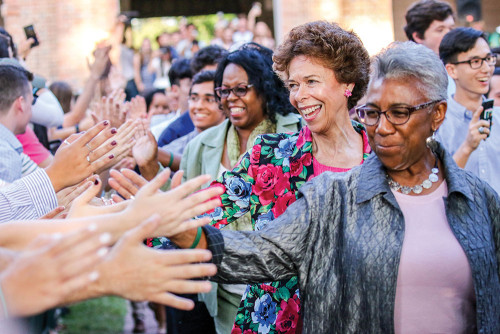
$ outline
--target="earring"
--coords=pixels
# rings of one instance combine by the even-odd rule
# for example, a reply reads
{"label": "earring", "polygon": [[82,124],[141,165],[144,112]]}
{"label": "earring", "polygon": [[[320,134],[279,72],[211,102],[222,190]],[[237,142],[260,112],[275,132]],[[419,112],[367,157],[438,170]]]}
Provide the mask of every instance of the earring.
{"label": "earring", "polygon": [[346,98],[350,98],[348,97],[352,96],[352,92],[348,89],[346,89],[344,93],[344,95]]}
{"label": "earring", "polygon": [[437,146],[437,142],[435,138],[435,132],[434,129],[432,135],[426,138],[426,146],[434,152]]}

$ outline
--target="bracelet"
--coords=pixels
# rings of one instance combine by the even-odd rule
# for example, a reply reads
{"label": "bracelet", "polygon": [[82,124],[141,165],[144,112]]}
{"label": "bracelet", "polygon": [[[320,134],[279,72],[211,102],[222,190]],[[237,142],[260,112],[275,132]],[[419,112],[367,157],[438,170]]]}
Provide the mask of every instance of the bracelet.
{"label": "bracelet", "polygon": [[197,234],[193,243],[189,248],[189,249],[193,249],[197,247],[201,238],[202,232],[202,228],[200,227],[198,227],[197,232]]}
{"label": "bracelet", "polygon": [[80,124],[76,124],[75,127],[75,133],[78,134],[80,132],[79,125]]}
{"label": "bracelet", "polygon": [[[7,308],[7,306],[3,292],[1,285],[0,286],[0,299],[2,306],[5,319],[7,319],[9,316]],[[201,228],[200,229],[201,231]]]}
{"label": "bracelet", "polygon": [[170,168],[172,165],[174,158],[174,154],[172,152],[168,152],[170,153],[170,159],[169,163],[167,167]]}

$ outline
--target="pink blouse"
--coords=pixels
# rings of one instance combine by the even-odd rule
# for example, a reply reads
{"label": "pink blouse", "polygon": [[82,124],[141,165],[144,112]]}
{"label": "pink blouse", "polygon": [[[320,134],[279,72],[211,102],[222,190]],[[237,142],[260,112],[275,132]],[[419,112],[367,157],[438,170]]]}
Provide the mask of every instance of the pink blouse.
{"label": "pink blouse", "polygon": [[474,333],[476,328],[475,323],[475,296],[470,266],[463,250],[450,228],[447,220],[443,198],[447,196],[447,186],[445,180],[435,191],[428,195],[412,196],[393,191],[396,199],[403,213],[405,222],[405,232],[398,273],[394,317],[395,333],[421,333]]}

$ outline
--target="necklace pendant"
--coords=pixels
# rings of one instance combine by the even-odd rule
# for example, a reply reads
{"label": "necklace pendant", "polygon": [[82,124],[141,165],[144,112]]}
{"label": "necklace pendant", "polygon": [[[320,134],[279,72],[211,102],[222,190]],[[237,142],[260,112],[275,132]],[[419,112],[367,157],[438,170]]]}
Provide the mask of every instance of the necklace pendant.
{"label": "necklace pendant", "polygon": [[434,183],[438,181],[439,177],[438,179],[438,175],[437,175],[433,173],[434,174],[430,174],[428,179],[432,182]]}
{"label": "necklace pendant", "polygon": [[431,181],[427,179],[428,180],[424,180],[422,184],[422,187],[426,189],[430,189],[432,187],[432,183]]}
{"label": "necklace pendant", "polygon": [[407,186],[401,186],[400,189],[402,193],[406,195],[410,194],[410,193],[412,190],[413,189]]}
{"label": "necklace pendant", "polygon": [[412,189],[415,194],[419,194],[423,191],[423,187],[421,185],[417,185],[412,188],[414,189]]}

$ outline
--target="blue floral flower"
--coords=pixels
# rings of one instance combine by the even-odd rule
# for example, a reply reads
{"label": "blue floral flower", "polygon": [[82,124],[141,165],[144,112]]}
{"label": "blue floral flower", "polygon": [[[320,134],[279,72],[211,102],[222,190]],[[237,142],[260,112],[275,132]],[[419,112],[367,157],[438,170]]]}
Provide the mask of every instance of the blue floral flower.
{"label": "blue floral flower", "polygon": [[266,294],[256,300],[254,307],[254,312],[251,313],[252,321],[259,324],[258,331],[260,333],[266,334],[269,333],[271,325],[275,323],[277,315],[276,314],[276,303],[272,301],[272,299],[269,294]]}
{"label": "blue floral flower", "polygon": [[245,181],[240,178],[233,176],[229,176],[231,177],[226,178],[224,182],[227,189],[227,194],[229,199],[234,202],[238,207],[243,208],[247,208],[249,205],[250,197],[252,188],[251,183]]}
{"label": "blue floral flower", "polygon": [[221,220],[223,217],[223,211],[221,207],[216,207],[213,212],[208,216],[210,216],[212,220]]}
{"label": "blue floral flower", "polygon": [[275,218],[273,213],[271,210],[267,212],[267,213],[259,215],[255,223],[255,229],[258,230],[262,229],[263,228],[271,221]]}
{"label": "blue floral flower", "polygon": [[289,137],[282,140],[278,143],[278,147],[274,149],[275,157],[278,159],[283,159],[287,158],[291,156],[295,147],[296,142],[297,138],[293,137]]}

